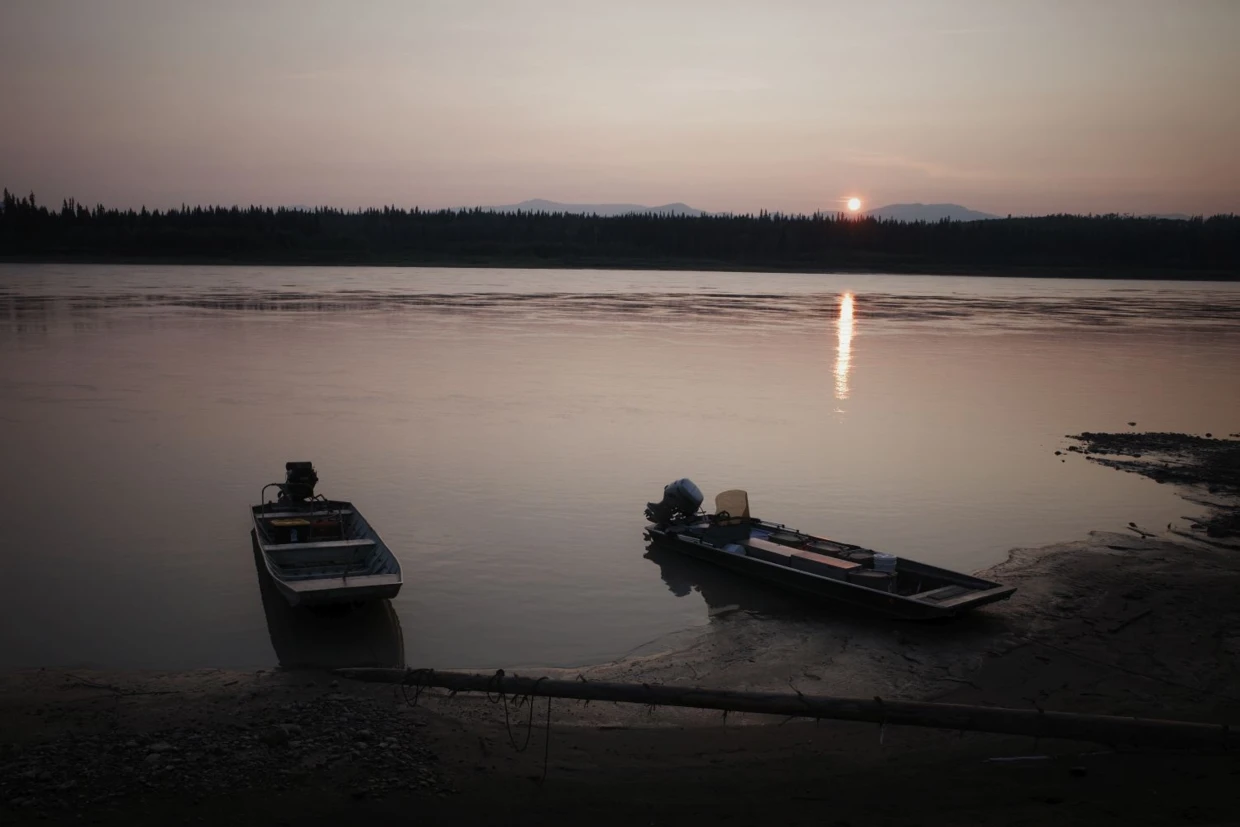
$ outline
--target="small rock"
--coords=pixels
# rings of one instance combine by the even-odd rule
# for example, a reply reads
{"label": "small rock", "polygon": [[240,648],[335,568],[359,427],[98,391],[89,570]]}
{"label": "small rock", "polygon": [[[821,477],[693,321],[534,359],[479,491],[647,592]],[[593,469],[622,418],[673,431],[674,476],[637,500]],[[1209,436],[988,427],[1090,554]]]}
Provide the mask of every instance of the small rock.
{"label": "small rock", "polygon": [[355,733],[356,740],[363,742],[373,740],[373,733],[368,729],[363,729]]}
{"label": "small rock", "polygon": [[44,782],[51,781],[53,777],[51,773],[52,772],[44,771],[38,774],[38,780]]}
{"label": "small rock", "polygon": [[149,752],[167,752],[175,749],[168,742],[157,742],[149,747]]}
{"label": "small rock", "polygon": [[147,764],[155,765],[159,763],[162,759],[161,754],[157,753],[149,753],[144,759]]}
{"label": "small rock", "polygon": [[332,680],[330,683],[330,687],[334,689],[334,688],[338,688],[339,684],[339,680]]}

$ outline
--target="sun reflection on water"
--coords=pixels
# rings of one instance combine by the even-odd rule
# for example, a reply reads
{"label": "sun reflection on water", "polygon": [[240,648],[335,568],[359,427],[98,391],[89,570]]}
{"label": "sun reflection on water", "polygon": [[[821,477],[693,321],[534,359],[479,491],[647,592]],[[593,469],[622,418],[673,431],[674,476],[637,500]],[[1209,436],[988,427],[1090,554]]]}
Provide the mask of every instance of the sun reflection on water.
{"label": "sun reflection on water", "polygon": [[837,356],[835,364],[835,398],[839,400],[847,399],[849,395],[849,381],[851,349],[851,343],[854,332],[854,301],[852,293],[844,293],[840,299],[840,310],[837,324],[838,334]]}

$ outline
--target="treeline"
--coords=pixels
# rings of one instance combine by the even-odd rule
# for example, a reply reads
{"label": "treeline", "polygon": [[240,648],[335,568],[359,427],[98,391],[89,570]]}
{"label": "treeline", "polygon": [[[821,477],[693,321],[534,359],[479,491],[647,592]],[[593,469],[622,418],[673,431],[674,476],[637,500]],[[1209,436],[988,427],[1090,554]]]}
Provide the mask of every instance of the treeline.
{"label": "treeline", "polygon": [[1069,215],[962,222],[907,223],[824,214],[810,216],[763,213],[756,215],[670,216],[639,214],[615,217],[541,213],[498,213],[479,209],[427,211],[388,207],[363,210],[213,207],[189,207],[160,211],[88,208],[69,199],[55,209],[39,204],[34,194],[19,198],[5,190],[0,218],[0,257],[11,260],[332,264],[446,264],[510,266],[584,266],[808,270],[844,269],[907,272],[974,272],[1098,276],[1124,275],[1193,278],[1240,278],[1240,216],[1230,215],[1188,220]]}

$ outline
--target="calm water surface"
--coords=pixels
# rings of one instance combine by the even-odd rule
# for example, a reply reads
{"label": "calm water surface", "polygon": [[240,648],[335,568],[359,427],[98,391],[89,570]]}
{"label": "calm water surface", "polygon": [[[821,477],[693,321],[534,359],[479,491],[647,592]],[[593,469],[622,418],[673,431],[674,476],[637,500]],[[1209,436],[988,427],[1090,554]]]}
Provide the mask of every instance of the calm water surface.
{"label": "calm water surface", "polygon": [[[9,518],[0,552],[0,666],[233,667],[314,662],[405,663],[439,668],[585,664],[615,658],[663,635],[707,622],[713,601],[683,584],[686,573],[644,554],[642,507],[671,479],[689,475],[707,492],[746,487],[755,515],[964,571],[999,562],[1011,548],[1080,538],[1087,530],[1177,522],[1197,510],[1163,485],[1053,455],[1069,432],[1138,428],[1223,433],[1240,430],[1240,289],[1238,285],[891,276],[427,269],[40,266],[0,266],[0,484]],[[288,610],[257,574],[245,510],[291,458],[314,460],[326,495],[354,500],[402,559],[407,585],[394,603],[322,618]]]}

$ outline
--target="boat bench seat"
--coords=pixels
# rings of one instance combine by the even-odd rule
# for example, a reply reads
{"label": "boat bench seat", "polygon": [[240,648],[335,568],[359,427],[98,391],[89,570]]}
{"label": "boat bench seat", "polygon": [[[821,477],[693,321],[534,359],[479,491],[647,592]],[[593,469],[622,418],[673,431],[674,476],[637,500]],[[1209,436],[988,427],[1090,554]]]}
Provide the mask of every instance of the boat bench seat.
{"label": "boat bench seat", "polygon": [[784,565],[791,565],[791,558],[796,550],[764,539],[751,537],[737,541],[746,548],[746,555],[755,558]]}
{"label": "boat bench seat", "polygon": [[796,551],[791,558],[791,565],[795,568],[834,579],[843,580],[847,578],[848,573],[863,568],[860,564],[835,558],[809,551]]}
{"label": "boat bench seat", "polygon": [[259,511],[258,516],[263,519],[299,518],[314,517],[335,517],[338,515],[353,515],[352,509],[342,509],[338,511],[330,510],[294,511],[287,510],[283,511]]}
{"label": "boat bench seat", "polygon": [[372,539],[349,539],[343,540],[274,544],[265,545],[265,551],[302,550],[374,546],[376,542]]}
{"label": "boat bench seat", "polygon": [[960,596],[964,594],[970,593],[974,590],[958,585],[950,585],[912,595],[919,600],[927,600],[933,602],[939,602]]}

